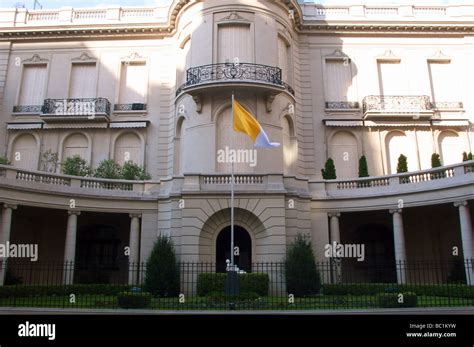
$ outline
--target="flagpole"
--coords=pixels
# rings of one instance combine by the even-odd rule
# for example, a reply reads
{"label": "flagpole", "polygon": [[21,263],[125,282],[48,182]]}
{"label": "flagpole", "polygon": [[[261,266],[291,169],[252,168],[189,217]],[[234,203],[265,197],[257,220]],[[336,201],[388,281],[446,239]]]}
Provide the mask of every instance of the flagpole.
{"label": "flagpole", "polygon": [[[231,263],[230,261],[232,272],[234,269],[234,162],[235,161],[231,160]],[[234,126],[234,92],[232,92],[232,129]],[[233,145],[233,140],[231,144]]]}

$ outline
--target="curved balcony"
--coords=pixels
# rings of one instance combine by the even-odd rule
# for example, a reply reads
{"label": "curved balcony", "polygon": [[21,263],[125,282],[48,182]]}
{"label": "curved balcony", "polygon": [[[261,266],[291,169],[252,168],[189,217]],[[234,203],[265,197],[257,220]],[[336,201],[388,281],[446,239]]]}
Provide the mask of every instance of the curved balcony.
{"label": "curved balcony", "polygon": [[294,98],[295,94],[294,88],[282,81],[282,72],[280,68],[266,65],[249,63],[219,63],[217,64],[211,64],[189,68],[186,72],[186,82],[179,87],[176,91],[176,96],[187,93],[193,96],[198,95],[207,89],[213,90],[220,89],[227,86],[234,90],[251,88],[257,91],[261,91],[272,97],[282,92],[286,92]]}
{"label": "curved balcony", "polygon": [[[261,196],[265,194],[290,194],[305,199],[316,201],[323,210],[337,209],[346,211],[390,208],[396,206],[401,197],[406,207],[425,205],[432,205],[466,199],[474,199],[474,160],[462,163],[426,170],[383,176],[349,179],[323,180],[312,180],[279,174],[239,174],[235,176],[235,190],[236,194]],[[172,195],[222,195],[228,197],[230,193],[230,174],[191,174],[154,181],[136,181],[112,180],[88,177],[81,177],[27,170],[0,164],[0,201],[14,204],[35,205],[64,208],[71,197],[80,197],[84,205],[80,208],[92,210],[99,207],[109,210],[153,210],[157,199],[167,199]]]}

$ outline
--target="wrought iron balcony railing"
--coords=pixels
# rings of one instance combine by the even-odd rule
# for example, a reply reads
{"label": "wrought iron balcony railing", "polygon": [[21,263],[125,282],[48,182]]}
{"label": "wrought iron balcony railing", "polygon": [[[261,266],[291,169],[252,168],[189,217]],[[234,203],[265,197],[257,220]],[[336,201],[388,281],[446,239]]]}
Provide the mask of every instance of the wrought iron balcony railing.
{"label": "wrought iron balcony railing", "polygon": [[115,104],[114,107],[114,111],[146,111],[147,109],[147,104],[141,103],[133,103],[129,104]]}
{"label": "wrought iron balcony railing", "polygon": [[451,110],[452,109],[462,109],[464,108],[463,103],[458,101],[453,102],[449,102],[444,101],[440,102],[432,102],[432,108],[435,109]]}
{"label": "wrought iron balcony railing", "polygon": [[358,109],[359,107],[359,102],[345,101],[329,101],[325,102],[325,108],[328,109],[340,110],[349,109]]}
{"label": "wrought iron balcony railing", "polygon": [[266,65],[247,63],[218,63],[189,68],[186,73],[186,82],[177,89],[176,96],[177,96],[190,87],[209,83],[222,82],[259,82],[282,87],[286,89],[290,94],[295,95],[293,88],[286,83],[282,81],[282,72],[280,68]]}
{"label": "wrought iron balcony railing", "polygon": [[45,99],[43,107],[43,114],[50,116],[91,116],[99,114],[104,114],[110,117],[111,104],[106,98],[77,98],[75,99]]}
{"label": "wrought iron balcony railing", "polygon": [[42,111],[42,105],[18,105],[13,107],[13,113],[41,113]]}
{"label": "wrought iron balcony railing", "polygon": [[432,105],[429,96],[386,96],[373,95],[364,97],[363,102],[363,108],[364,114],[368,112],[385,112],[408,113],[414,113],[432,110]]}

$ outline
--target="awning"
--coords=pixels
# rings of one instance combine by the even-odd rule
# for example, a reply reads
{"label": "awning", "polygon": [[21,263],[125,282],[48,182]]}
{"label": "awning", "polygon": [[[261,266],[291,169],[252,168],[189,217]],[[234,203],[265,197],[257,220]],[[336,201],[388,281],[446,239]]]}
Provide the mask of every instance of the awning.
{"label": "awning", "polygon": [[469,121],[467,120],[434,120],[432,122],[434,126],[467,126],[469,125]]}
{"label": "awning", "polygon": [[37,129],[41,129],[43,125],[43,123],[8,123],[7,125],[7,129],[10,130],[26,130]]}
{"label": "awning", "polygon": [[148,122],[146,121],[143,121],[139,122],[114,122],[110,123],[110,128],[145,128],[148,126]]}
{"label": "awning", "polygon": [[325,120],[325,124],[326,126],[343,127],[358,127],[363,126],[363,121],[361,120],[346,120],[348,121],[340,120],[335,121],[333,120]]}
{"label": "awning", "polygon": [[429,121],[406,122],[386,122],[388,121],[383,122],[369,121],[364,121],[364,125],[367,127],[416,127],[425,126],[429,127],[431,125]]}

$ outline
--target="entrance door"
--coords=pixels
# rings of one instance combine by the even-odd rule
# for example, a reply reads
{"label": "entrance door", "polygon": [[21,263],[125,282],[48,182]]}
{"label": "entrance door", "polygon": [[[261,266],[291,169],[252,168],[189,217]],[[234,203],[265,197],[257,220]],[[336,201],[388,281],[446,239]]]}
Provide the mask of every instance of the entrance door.
{"label": "entrance door", "polygon": [[[245,229],[239,226],[234,226],[234,248],[238,246],[238,255],[234,255],[234,263],[242,270],[249,272],[251,271],[251,260],[252,248],[250,235]],[[226,259],[230,261],[231,249],[231,227],[229,226],[220,231],[216,241],[216,268],[217,272],[226,272]]]}

